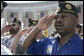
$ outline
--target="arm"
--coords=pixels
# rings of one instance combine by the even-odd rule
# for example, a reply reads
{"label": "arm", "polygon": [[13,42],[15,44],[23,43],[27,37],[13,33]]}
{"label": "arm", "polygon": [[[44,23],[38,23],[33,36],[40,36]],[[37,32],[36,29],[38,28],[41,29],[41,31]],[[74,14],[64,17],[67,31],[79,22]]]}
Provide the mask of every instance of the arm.
{"label": "arm", "polygon": [[19,41],[20,37],[28,31],[28,29],[25,29],[21,31],[13,38],[13,41],[11,45],[11,48],[12,52],[15,52],[16,49],[19,44]]}
{"label": "arm", "polygon": [[28,35],[23,44],[22,49],[25,51],[27,51],[27,48],[32,44],[34,39],[35,39],[35,36],[40,32],[40,28],[39,30],[36,26]]}
{"label": "arm", "polygon": [[11,51],[14,52],[15,52],[17,47],[19,44],[19,40],[21,36],[19,35],[18,35],[15,37],[14,38],[11,45]]}
{"label": "arm", "polygon": [[28,35],[24,42],[22,47],[24,51],[27,51],[27,49],[33,42],[38,33],[42,30],[46,29],[51,25],[53,20],[54,20],[54,15],[50,15],[52,16],[46,16],[40,19],[40,20],[36,26]]}

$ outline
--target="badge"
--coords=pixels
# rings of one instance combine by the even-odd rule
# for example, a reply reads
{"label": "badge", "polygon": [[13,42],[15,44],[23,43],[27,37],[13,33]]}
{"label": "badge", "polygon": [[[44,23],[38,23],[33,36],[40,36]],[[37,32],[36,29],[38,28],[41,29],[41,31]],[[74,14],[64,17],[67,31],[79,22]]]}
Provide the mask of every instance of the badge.
{"label": "badge", "polygon": [[34,20],[33,23],[34,24],[36,25],[36,22]]}
{"label": "badge", "polygon": [[67,4],[66,7],[68,9],[72,9],[71,5],[69,4]]}
{"label": "badge", "polygon": [[47,47],[47,51],[45,51],[49,54],[53,53],[52,52],[53,45],[52,47],[52,45],[48,45]]}

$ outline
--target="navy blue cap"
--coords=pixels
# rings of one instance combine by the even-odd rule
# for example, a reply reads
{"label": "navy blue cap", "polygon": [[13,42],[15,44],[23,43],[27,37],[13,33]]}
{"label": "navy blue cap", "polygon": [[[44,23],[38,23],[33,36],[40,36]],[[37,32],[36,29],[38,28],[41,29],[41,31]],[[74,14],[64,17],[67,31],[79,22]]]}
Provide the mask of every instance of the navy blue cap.
{"label": "navy blue cap", "polygon": [[11,22],[14,22],[21,26],[21,22],[16,18],[13,18],[15,19]]}
{"label": "navy blue cap", "polygon": [[72,4],[64,1],[59,1],[59,5],[57,9],[56,14],[59,13],[67,12],[73,14],[78,17],[78,11],[76,7]]}
{"label": "navy blue cap", "polygon": [[33,20],[29,18],[29,22],[28,20],[29,24],[28,26],[36,26],[38,22],[38,20]]}

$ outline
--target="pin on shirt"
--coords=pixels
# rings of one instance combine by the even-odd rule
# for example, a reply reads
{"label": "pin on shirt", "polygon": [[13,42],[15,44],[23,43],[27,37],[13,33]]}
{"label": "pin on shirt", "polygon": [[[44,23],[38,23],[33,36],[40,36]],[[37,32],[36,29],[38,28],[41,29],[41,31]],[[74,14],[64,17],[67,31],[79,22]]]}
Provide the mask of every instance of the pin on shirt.
{"label": "pin on shirt", "polygon": [[53,53],[52,52],[53,45],[52,47],[52,45],[48,45],[47,47],[47,51],[45,51],[49,54]]}

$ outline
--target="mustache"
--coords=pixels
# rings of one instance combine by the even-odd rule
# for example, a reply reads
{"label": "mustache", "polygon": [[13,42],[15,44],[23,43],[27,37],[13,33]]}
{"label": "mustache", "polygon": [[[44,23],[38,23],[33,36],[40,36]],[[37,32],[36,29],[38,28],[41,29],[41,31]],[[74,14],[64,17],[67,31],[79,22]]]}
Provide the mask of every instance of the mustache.
{"label": "mustache", "polygon": [[58,25],[64,26],[65,25],[61,22],[57,22],[55,23],[56,27]]}

